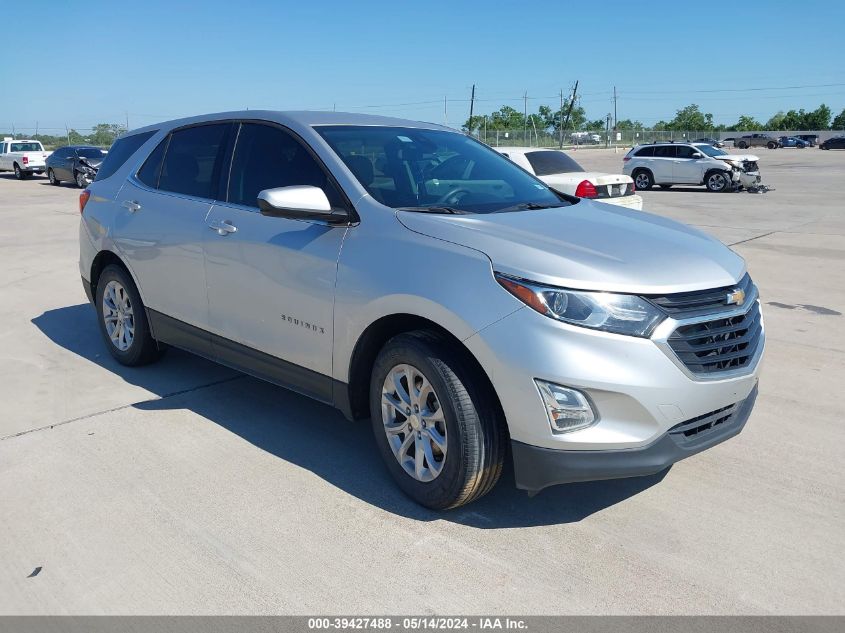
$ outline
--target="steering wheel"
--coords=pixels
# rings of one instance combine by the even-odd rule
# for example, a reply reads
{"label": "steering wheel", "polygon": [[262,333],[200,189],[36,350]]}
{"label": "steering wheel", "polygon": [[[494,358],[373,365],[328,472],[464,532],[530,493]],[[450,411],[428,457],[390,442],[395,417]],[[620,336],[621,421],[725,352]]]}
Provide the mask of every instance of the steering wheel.
{"label": "steering wheel", "polygon": [[[464,187],[455,187],[439,198],[436,201],[435,205],[443,205],[448,203],[450,199],[460,194],[469,194],[473,193]],[[457,203],[457,200],[454,202]]]}

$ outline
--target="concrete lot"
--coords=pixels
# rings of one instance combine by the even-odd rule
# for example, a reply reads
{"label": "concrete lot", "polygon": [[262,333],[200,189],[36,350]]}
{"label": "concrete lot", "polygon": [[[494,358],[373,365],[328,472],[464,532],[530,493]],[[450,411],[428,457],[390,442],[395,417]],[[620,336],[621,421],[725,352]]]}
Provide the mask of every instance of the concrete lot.
{"label": "concrete lot", "polygon": [[[133,370],[117,365],[106,352],[79,282],[77,263],[77,189],[51,187],[43,177],[21,182],[0,174],[0,513],[0,614],[464,613],[845,614],[845,479],[843,475],[845,354],[845,209],[840,188],[845,179],[845,151],[759,150],[764,181],[777,189],[767,194],[712,194],[696,187],[644,192],[646,209],[696,225],[723,240],[744,256],[763,296],[769,346],[758,404],[746,430],[738,437],[654,477],[553,488],[532,499],[516,491],[509,471],[492,494],[470,507],[439,515],[417,507],[396,490],[378,457],[367,424],[350,424],[332,409],[173,349],[159,365]],[[587,168],[621,172],[622,153],[583,149],[573,155]]]}

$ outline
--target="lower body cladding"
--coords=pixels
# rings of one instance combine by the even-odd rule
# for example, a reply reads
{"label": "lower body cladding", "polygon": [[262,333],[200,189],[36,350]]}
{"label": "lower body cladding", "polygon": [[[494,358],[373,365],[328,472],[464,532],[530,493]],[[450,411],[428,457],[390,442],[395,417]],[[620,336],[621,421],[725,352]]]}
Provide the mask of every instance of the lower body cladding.
{"label": "lower body cladding", "polygon": [[[675,462],[702,451],[740,433],[755,403],[764,339],[762,331],[745,367],[699,377],[683,369],[678,357],[654,340],[606,333],[564,324],[525,308],[478,332],[465,342],[487,370],[508,421],[517,487],[532,492],[561,483],[641,476],[660,472]],[[591,425],[567,432],[554,431],[537,380],[578,391],[591,409]]]}

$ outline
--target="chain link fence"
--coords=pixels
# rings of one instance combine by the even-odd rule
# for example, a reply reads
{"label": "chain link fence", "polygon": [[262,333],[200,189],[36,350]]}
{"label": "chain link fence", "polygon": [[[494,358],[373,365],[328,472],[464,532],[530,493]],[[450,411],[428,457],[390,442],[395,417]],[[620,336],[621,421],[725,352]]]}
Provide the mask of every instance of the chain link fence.
{"label": "chain link fence", "polygon": [[[496,147],[524,147],[555,148],[563,146],[565,148],[619,146],[629,147],[637,144],[666,141],[692,141],[704,138],[719,138],[719,134],[711,130],[685,131],[632,129],[611,131],[604,130],[566,131],[562,136],[556,131],[525,129],[509,130],[486,130],[482,128],[474,132],[473,136],[487,144]],[[740,136],[743,132],[737,132],[733,135]]]}

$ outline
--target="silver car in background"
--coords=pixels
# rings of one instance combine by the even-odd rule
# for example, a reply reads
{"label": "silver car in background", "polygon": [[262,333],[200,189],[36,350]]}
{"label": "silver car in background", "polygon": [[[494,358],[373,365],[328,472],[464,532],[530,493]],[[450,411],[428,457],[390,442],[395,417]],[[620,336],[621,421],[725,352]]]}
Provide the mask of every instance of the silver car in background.
{"label": "silver car in background", "polygon": [[188,350],[335,406],[351,419],[370,419],[379,450],[398,485],[417,502],[437,510],[463,505],[488,492],[498,480],[507,456],[512,456],[517,486],[532,493],[553,484],[651,474],[741,432],[754,403],[765,336],[757,293],[741,258],[713,238],[662,217],[561,194],[488,147],[467,136],[434,124],[352,114],[242,111],[183,119],[132,131],[115,142],[93,183],[80,195],[80,272],[107,348],[120,363],[137,366],[157,360],[169,345]]}

